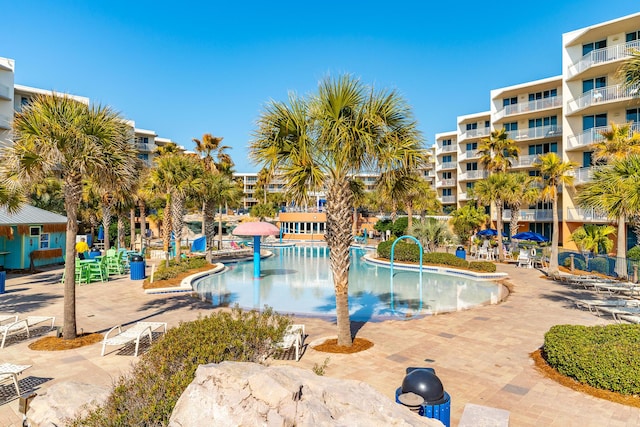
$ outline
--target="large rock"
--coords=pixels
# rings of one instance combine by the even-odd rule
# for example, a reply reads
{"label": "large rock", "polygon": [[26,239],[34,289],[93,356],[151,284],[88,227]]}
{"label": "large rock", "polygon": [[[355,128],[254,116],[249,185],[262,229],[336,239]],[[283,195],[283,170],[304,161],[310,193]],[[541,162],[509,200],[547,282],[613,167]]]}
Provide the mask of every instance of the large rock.
{"label": "large rock", "polygon": [[36,397],[31,401],[27,415],[28,425],[32,427],[53,427],[66,425],[65,419],[70,419],[85,413],[86,409],[92,404],[101,404],[106,400],[111,391],[111,387],[104,387],[88,384],[70,381],[57,383],[38,393]]}
{"label": "large rock", "polygon": [[340,380],[319,376],[310,371],[288,366],[268,367],[254,363],[224,362],[219,364],[202,365],[198,369],[194,380],[183,393],[177,403],[169,422],[170,427],[183,427],[213,425],[220,426],[266,426],[270,427],[301,426],[423,426],[442,427],[442,422],[419,416],[380,393],[365,383],[351,380]]}

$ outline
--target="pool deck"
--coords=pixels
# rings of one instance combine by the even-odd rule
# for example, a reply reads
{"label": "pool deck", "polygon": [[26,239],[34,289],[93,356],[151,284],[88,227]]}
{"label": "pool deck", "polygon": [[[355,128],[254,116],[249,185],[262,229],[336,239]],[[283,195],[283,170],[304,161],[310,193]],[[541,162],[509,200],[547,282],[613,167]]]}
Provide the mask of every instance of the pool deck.
{"label": "pool deck", "polygon": [[[287,364],[309,369],[329,358],[325,376],[364,380],[392,399],[404,376],[406,367],[433,367],[452,399],[452,426],[457,426],[466,403],[495,407],[511,411],[511,426],[640,426],[640,409],[625,406],[575,392],[544,377],[537,372],[529,355],[543,344],[543,334],[554,324],[608,325],[611,321],[574,308],[568,297],[589,297],[590,292],[577,290],[543,279],[538,270],[517,268],[512,265],[499,265],[497,270],[509,273],[515,290],[505,302],[495,306],[484,306],[465,311],[408,321],[371,322],[358,325],[357,336],[374,341],[374,347],[362,353],[351,355],[331,355],[306,348],[300,362],[276,360],[272,364]],[[105,331],[116,324],[140,321],[165,321],[171,327],[209,313],[215,309],[192,295],[179,294],[146,295],[139,281],[130,281],[128,276],[107,282],[77,286],[77,327],[87,331]],[[11,340],[0,352],[2,362],[34,365],[21,376],[43,390],[59,381],[77,381],[108,385],[120,374],[129,370],[136,357],[119,354],[115,347],[104,357],[100,356],[101,344],[60,352],[32,351],[27,347],[32,340]],[[33,275],[9,275],[5,294],[0,295],[0,312],[14,312],[26,315],[56,315],[56,325],[62,325],[63,307],[63,287],[60,283],[61,268]],[[0,426],[22,426],[22,414],[18,413],[18,399],[7,401],[6,393],[16,395],[13,386],[0,386]],[[306,318],[295,320],[306,324],[307,343],[335,335],[335,324],[320,319]]]}

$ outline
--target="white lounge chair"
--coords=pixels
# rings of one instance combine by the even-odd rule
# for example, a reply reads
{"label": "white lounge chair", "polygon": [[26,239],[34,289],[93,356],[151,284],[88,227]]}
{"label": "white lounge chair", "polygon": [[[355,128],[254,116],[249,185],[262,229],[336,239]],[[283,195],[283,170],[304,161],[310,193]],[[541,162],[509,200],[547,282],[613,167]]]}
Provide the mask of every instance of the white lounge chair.
{"label": "white lounge chair", "polygon": [[283,339],[279,342],[275,344],[276,348],[280,351],[286,351],[295,347],[296,361],[299,361],[303,343],[305,336],[305,326],[302,324],[295,324],[289,326],[286,330]]}
{"label": "white lounge chair", "polygon": [[[123,331],[121,325],[118,325],[110,329],[105,336],[103,342],[101,356],[104,356],[106,347],[108,345],[121,347],[132,342],[135,342],[135,349],[134,356],[138,355],[140,339],[146,334],[149,338],[149,343],[152,343],[153,331],[160,328],[164,329],[165,334],[167,330],[167,322],[137,322],[136,324],[128,329]],[[116,330],[118,331],[116,335],[109,337],[110,334]]]}
{"label": "white lounge chair", "polygon": [[640,300],[612,299],[607,300],[593,299],[576,299],[575,301],[576,307],[581,308],[586,308],[592,313],[600,317],[600,309],[607,307],[636,307],[640,304]]}
{"label": "white lounge chair", "polygon": [[23,332],[26,333],[28,339],[30,337],[30,333],[29,328],[39,323],[47,321],[51,321],[51,330],[54,327],[55,317],[49,316],[29,316],[25,319],[17,319],[16,321],[2,325],[0,325],[0,332],[2,335],[2,340],[0,346],[3,349],[7,336],[12,335],[18,334]]}
{"label": "white lounge chair", "polygon": [[0,383],[8,382],[12,381],[16,387],[17,395],[20,397],[21,393],[18,382],[18,377],[22,372],[31,367],[31,365],[16,365],[8,363],[2,363],[0,366]]}
{"label": "white lounge chair", "polygon": [[517,266],[519,267],[532,268],[531,259],[529,256],[529,253],[525,251],[521,251],[519,254],[517,262]]}

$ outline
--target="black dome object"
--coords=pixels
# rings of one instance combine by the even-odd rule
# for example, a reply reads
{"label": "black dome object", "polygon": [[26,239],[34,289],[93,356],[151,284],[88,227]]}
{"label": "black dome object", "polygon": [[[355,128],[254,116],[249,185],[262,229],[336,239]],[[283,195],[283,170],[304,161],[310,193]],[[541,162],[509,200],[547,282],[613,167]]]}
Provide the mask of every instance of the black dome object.
{"label": "black dome object", "polygon": [[405,377],[402,384],[402,392],[407,393],[411,392],[419,395],[425,400],[424,404],[429,405],[438,405],[443,403],[446,401],[444,393],[444,389],[442,383],[433,370],[420,368],[417,368],[410,371]]}
{"label": "black dome object", "polygon": [[130,259],[131,262],[143,262],[144,260],[144,258],[142,256],[138,255],[132,255]]}

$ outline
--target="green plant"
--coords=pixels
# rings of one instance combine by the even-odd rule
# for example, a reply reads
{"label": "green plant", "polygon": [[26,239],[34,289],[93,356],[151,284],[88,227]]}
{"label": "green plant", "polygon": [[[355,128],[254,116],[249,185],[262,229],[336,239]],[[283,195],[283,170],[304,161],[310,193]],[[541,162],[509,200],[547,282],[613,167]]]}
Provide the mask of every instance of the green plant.
{"label": "green plant", "polygon": [[169,261],[169,267],[166,267],[164,263],[161,264],[154,275],[154,281],[164,280],[176,277],[181,273],[194,269],[201,268],[209,264],[204,257],[194,257],[178,260],[174,259]]}
{"label": "green plant", "polygon": [[[574,268],[578,270],[586,270],[586,264],[584,260],[580,258],[576,257],[574,257]],[[563,260],[563,265],[568,268],[570,268],[571,262],[571,258],[572,257],[568,256]]]}
{"label": "green plant", "polygon": [[639,261],[637,260],[640,260],[640,245],[637,245],[627,251],[627,259]]}
{"label": "green plant", "polygon": [[391,229],[392,233],[396,235],[397,236],[401,236],[406,234],[408,225],[408,217],[399,217],[394,221],[392,226]]}
{"label": "green plant", "polygon": [[471,261],[468,266],[469,270],[483,272],[495,272],[496,270],[496,266],[494,263],[487,261]]}
{"label": "green plant", "polygon": [[588,327],[579,325],[555,325],[545,334],[543,354],[548,363],[562,374],[573,378],[580,382],[598,388],[625,394],[640,394],[640,329],[634,325],[620,325],[613,325]]}
{"label": "green plant", "polygon": [[442,252],[431,252],[424,255],[423,261],[424,263],[439,264],[448,265],[458,267],[466,268],[469,266],[469,262],[463,259],[457,257],[453,254],[446,253]]}
{"label": "green plant", "polygon": [[[420,256],[420,246],[412,242],[410,243],[400,241],[396,243],[394,250],[394,261],[398,261],[419,262]],[[387,259],[390,259],[391,248],[395,240],[390,240],[382,242],[378,245],[377,252],[379,257]]]}
{"label": "green plant", "polygon": [[591,271],[595,271],[604,274],[608,274],[608,263],[606,259],[602,258],[594,258],[589,261],[589,267]]}
{"label": "green plant", "polygon": [[326,369],[328,366],[330,359],[331,358],[326,358],[320,366],[316,362],[312,368],[312,370],[316,375],[320,376],[324,376]]}
{"label": "green plant", "polygon": [[262,312],[241,310],[236,307],[230,312],[219,312],[192,322],[181,323],[178,327],[171,329],[143,355],[130,373],[119,378],[111,394],[105,403],[87,414],[74,420],[71,426],[155,426],[166,425],[178,399],[188,385],[193,381],[195,372],[199,365],[226,361],[261,362],[272,352],[272,343],[280,341],[291,320],[268,309]]}

